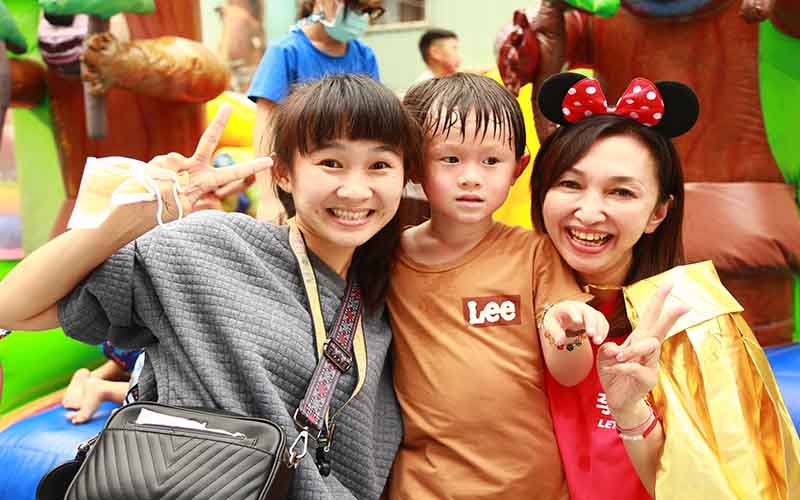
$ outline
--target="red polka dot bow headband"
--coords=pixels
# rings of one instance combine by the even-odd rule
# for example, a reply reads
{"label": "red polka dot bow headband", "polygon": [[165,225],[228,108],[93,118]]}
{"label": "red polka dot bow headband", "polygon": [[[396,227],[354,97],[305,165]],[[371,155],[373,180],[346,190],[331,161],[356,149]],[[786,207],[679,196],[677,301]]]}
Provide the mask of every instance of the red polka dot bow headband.
{"label": "red polka dot bow headband", "polygon": [[629,117],[646,126],[653,126],[658,124],[663,116],[664,108],[664,103],[658,90],[652,82],[643,78],[635,78],[620,98],[615,107],[609,107],[604,94],[597,80],[586,78],[579,81],[568,90],[562,102],[562,112],[567,121],[574,123],[586,117],[598,114],[615,114]]}
{"label": "red polka dot bow headband", "polygon": [[676,137],[688,131],[696,122],[699,112],[699,105],[695,94],[689,87],[679,82],[669,81],[653,82],[641,77],[633,79],[614,107],[609,107],[605,96],[598,81],[575,73],[561,73],[552,76],[544,82],[539,92],[538,101],[540,109],[545,116],[552,121],[564,125],[570,125],[590,117],[600,115],[619,115],[633,120],[646,127],[650,127],[668,137]]}

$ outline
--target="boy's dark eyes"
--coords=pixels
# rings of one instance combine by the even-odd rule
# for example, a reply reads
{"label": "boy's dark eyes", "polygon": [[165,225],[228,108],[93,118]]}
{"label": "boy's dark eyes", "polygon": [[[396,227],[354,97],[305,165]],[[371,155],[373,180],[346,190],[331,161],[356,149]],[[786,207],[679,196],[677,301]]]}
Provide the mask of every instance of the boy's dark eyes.
{"label": "boy's dark eyes", "polygon": [[333,159],[324,159],[318,162],[318,164],[330,168],[342,168],[342,164],[337,160]]}
{"label": "boy's dark eyes", "polygon": [[[438,160],[444,163],[453,164],[459,163],[460,159],[456,156],[443,156]],[[482,161],[485,165],[495,165],[501,162],[500,158],[494,157],[489,157]]]}

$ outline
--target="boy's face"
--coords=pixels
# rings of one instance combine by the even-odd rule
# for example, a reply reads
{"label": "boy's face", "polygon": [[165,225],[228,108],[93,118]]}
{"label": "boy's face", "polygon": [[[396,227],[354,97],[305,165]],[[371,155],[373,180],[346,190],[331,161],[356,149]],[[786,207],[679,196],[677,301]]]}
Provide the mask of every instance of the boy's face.
{"label": "boy's face", "polygon": [[457,38],[446,38],[435,41],[431,48],[431,55],[447,69],[449,75],[457,72],[461,64],[461,56],[459,50],[459,43]]}
{"label": "boy's face", "polygon": [[431,210],[435,217],[459,224],[469,224],[486,222],[505,200],[511,186],[521,171],[506,133],[495,133],[494,126],[491,122],[484,138],[482,125],[476,136],[476,124],[473,114],[466,121],[466,129],[462,132],[459,124],[454,124],[448,135],[441,133],[427,138],[423,170],[422,185],[431,205]]}

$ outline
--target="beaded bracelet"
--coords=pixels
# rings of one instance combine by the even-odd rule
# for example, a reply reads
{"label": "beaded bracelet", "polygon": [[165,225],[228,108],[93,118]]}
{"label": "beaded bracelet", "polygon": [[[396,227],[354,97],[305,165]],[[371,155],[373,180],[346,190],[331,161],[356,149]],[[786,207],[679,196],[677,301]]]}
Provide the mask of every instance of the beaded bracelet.
{"label": "beaded bracelet", "polygon": [[587,338],[584,330],[580,330],[576,332],[567,332],[567,338],[576,339],[572,342],[567,344],[557,345],[551,334],[547,331],[544,332],[544,336],[553,347],[560,351],[566,350],[570,352],[579,347],[580,347]]}
{"label": "beaded bracelet", "polygon": [[654,430],[656,426],[660,421],[654,414],[649,425],[642,434],[632,435],[626,434],[622,432],[619,432],[620,437],[622,440],[633,441],[637,441],[646,439],[649,434]]}
{"label": "beaded bracelet", "polygon": [[645,400],[645,404],[649,407],[650,412],[644,422],[632,428],[622,428],[617,426],[618,433],[623,440],[636,441],[645,439],[653,430],[660,421],[654,410],[647,400]]}
{"label": "beaded bracelet", "polygon": [[544,337],[550,345],[561,351],[566,350],[570,352],[577,348],[579,348],[588,337],[583,329],[579,330],[573,330],[565,332],[568,339],[574,339],[574,341],[570,343],[561,345],[557,345],[551,334],[544,327],[544,319],[549,309],[553,307],[553,304],[545,304],[541,312],[537,321],[537,326],[538,330],[543,332]]}
{"label": "beaded bracelet", "polygon": [[[554,305],[554,304],[545,303],[541,311],[538,315],[536,325],[540,331],[544,331],[544,319],[547,313]],[[546,337],[548,335],[546,332]]]}
{"label": "beaded bracelet", "polygon": [[649,412],[646,418],[642,423],[630,428],[624,428],[617,426],[617,430],[621,432],[634,433],[643,429],[650,423],[651,418],[655,417],[654,411],[650,405],[645,401],[645,403],[648,408]]}

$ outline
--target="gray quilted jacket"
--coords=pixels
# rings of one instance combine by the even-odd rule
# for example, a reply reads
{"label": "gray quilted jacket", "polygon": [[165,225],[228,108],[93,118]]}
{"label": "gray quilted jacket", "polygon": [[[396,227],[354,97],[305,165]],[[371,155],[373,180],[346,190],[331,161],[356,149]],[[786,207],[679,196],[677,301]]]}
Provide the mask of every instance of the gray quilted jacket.
{"label": "gray quilted jacket", "polygon": [[[283,426],[291,443],[296,434],[290,418],[304,393],[316,364],[312,323],[297,264],[289,247],[287,228],[260,223],[245,215],[205,211],[154,230],[118,251],[59,304],[59,317],[66,334],[86,343],[99,343],[106,339],[121,348],[146,347],[148,361],[141,380],[145,394],[157,392],[159,401],[174,405],[213,407],[269,419]],[[361,393],[340,415],[332,451],[332,474],[323,479],[308,456],[295,475],[291,499],[377,499],[381,494],[401,437],[401,419],[391,383],[391,369],[387,357],[391,335],[384,311],[366,316],[364,323],[368,354],[367,380]],[[327,329],[335,319],[346,283],[312,254]],[[355,384],[354,369],[340,379],[332,405],[335,410],[348,398]]]}

